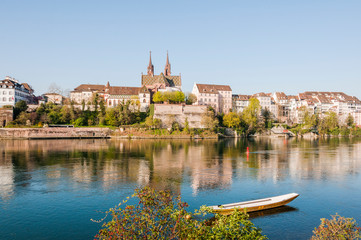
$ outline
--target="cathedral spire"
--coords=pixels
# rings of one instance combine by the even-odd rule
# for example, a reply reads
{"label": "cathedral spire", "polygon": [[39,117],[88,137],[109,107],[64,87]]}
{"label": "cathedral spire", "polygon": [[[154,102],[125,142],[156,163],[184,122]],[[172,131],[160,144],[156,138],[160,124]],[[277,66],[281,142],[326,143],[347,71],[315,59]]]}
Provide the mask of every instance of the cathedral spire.
{"label": "cathedral spire", "polygon": [[170,76],[171,74],[171,66],[169,62],[168,51],[167,52],[167,57],[166,64],[164,72],[165,77],[166,76]]}
{"label": "cathedral spire", "polygon": [[154,76],[154,65],[152,64],[151,55],[151,50],[150,53],[149,64],[147,70],[147,74],[151,76]]}

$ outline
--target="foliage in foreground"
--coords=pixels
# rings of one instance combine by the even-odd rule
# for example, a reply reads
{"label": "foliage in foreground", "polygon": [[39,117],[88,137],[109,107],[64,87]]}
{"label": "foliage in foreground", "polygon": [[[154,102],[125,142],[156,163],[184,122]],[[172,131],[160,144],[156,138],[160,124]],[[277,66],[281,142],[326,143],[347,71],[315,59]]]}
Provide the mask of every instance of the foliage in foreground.
{"label": "foliage in foreground", "polygon": [[213,221],[205,220],[205,215],[211,212],[211,209],[204,207],[192,213],[186,211],[187,203],[181,201],[180,196],[174,197],[169,191],[156,191],[148,187],[141,189],[136,189],[131,200],[136,200],[137,204],[133,205],[127,205],[129,198],[107,212],[112,215],[112,220],[104,224],[103,227],[95,237],[97,239],[268,239],[261,234],[261,229],[257,228],[248,219],[248,215],[240,210],[236,211],[231,216],[223,216],[216,214]]}
{"label": "foliage in foreground", "polygon": [[327,239],[330,240],[334,239],[341,240],[346,240],[360,239],[361,237],[360,232],[361,228],[357,227],[356,221],[352,218],[348,218],[342,217],[337,214],[332,216],[332,219],[328,219],[322,218],[320,226],[313,231],[313,235],[311,239],[314,240],[323,240]]}

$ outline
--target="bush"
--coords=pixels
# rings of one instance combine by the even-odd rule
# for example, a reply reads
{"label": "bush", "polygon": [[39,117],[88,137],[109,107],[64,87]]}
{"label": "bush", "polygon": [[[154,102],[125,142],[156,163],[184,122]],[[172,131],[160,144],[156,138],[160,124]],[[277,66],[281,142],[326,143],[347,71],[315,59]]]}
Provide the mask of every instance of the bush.
{"label": "bush", "polygon": [[331,220],[323,218],[322,217],[320,226],[313,231],[313,235],[311,239],[314,240],[322,240],[326,239],[330,240],[335,239],[348,239],[346,240],[358,239],[361,237],[360,232],[360,228],[356,226],[356,221],[352,218],[348,218],[342,217],[337,214],[333,215]]}
{"label": "bush", "polygon": [[203,206],[198,212],[197,210],[192,214],[186,211],[187,203],[181,201],[180,196],[175,197],[168,191],[156,191],[148,187],[141,189],[137,189],[131,198],[136,198],[137,205],[126,205],[123,209],[121,205],[127,203],[129,197],[115,208],[109,210],[107,213],[112,215],[112,220],[104,224],[103,227],[95,237],[98,239],[268,239],[261,234],[261,230],[255,227],[248,219],[248,215],[240,210],[236,211],[230,216],[215,215],[214,221],[202,220],[206,214],[212,210]]}

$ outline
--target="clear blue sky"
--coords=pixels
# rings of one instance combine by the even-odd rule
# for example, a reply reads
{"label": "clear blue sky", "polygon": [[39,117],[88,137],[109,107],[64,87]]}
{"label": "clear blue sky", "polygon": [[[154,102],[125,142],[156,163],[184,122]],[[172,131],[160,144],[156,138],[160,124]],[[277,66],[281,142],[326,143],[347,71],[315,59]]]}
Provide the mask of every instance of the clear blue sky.
{"label": "clear blue sky", "polygon": [[0,78],[10,75],[33,86],[37,95],[46,92],[51,83],[55,83],[65,89],[73,89],[82,83],[105,84],[108,80],[111,85],[124,86],[140,86],[140,74],[146,70],[151,49],[156,75],[163,71],[168,49],[172,68],[172,74],[182,74],[183,90],[190,91],[194,83],[229,84],[235,93],[248,94],[263,92],[284,91],[287,95],[309,90],[322,91],[341,91],[361,98],[361,0],[337,1],[316,1],[312,0],[302,1],[169,1],[49,0],[1,0],[0,43]]}

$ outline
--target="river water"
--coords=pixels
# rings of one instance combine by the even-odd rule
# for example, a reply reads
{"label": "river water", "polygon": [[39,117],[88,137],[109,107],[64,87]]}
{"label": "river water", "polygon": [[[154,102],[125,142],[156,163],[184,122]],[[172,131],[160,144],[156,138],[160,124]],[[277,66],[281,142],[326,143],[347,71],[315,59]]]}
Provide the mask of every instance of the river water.
{"label": "river water", "polygon": [[[116,205],[124,198],[131,195],[135,187],[149,185],[158,189],[169,189],[182,195],[182,200],[190,204],[189,210],[193,210],[203,205],[214,205],[262,198],[295,192],[301,195],[286,207],[253,214],[250,219],[271,239],[309,239],[314,228],[319,225],[320,219],[338,213],[343,216],[354,217],[361,226],[361,139],[345,139],[313,140],[281,139],[261,138],[263,139],[199,140],[195,141],[187,140],[0,140],[0,239],[92,239],[102,225],[89,220],[104,217],[103,212]],[[250,154],[245,153],[248,146]]]}

